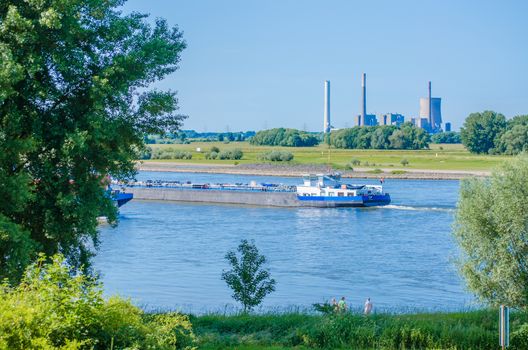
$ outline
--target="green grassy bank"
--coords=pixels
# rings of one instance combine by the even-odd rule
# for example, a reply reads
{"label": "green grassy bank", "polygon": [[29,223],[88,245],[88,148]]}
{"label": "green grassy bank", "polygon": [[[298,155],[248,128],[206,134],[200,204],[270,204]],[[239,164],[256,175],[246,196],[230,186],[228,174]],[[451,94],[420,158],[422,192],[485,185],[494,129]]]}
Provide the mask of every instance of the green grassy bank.
{"label": "green grassy bank", "polygon": [[[191,152],[192,160],[165,160],[173,162],[216,164],[233,164],[233,160],[205,160],[205,152],[209,151],[213,146],[225,151],[238,148],[244,152],[243,158],[237,162],[241,164],[262,163],[258,158],[260,154],[274,150],[284,150],[292,152],[294,156],[293,164],[328,164],[329,160],[335,169],[344,169],[354,158],[362,163],[357,167],[388,168],[402,168],[401,160],[406,159],[409,163],[405,168],[418,169],[443,170],[489,170],[496,166],[509,157],[505,156],[480,155],[472,154],[459,144],[431,144],[429,150],[359,150],[331,149],[329,159],[327,146],[321,145],[314,147],[291,147],[257,146],[251,145],[247,142],[232,142],[228,143],[216,142],[193,142],[189,144],[173,144],[169,145],[161,144],[148,145],[153,149],[168,149]],[[201,152],[196,152],[197,148],[201,148]]]}
{"label": "green grassy bank", "polygon": [[[498,310],[482,310],[456,313],[428,313],[395,315],[389,314],[375,314],[367,317],[357,314],[335,315],[311,315],[299,313],[256,315],[235,315],[231,316],[217,315],[192,316],[191,321],[196,334],[199,349],[385,349],[498,349]],[[527,349],[528,339],[528,327],[523,329],[522,325],[528,322],[528,314],[512,313],[510,323],[512,332],[510,349]]]}

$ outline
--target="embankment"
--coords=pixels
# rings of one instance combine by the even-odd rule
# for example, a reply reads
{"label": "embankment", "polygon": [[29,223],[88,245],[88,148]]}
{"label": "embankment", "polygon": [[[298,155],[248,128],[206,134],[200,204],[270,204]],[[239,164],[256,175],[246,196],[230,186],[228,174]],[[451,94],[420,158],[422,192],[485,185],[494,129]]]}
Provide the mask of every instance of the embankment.
{"label": "embankment", "polygon": [[[152,161],[138,163],[138,169],[144,171],[188,172],[201,173],[217,173],[262,176],[300,177],[305,174],[310,173],[326,173],[334,170],[322,165],[299,164],[297,165],[282,165],[265,163],[259,164],[241,164],[237,165],[219,164],[206,164]],[[359,168],[352,170],[336,170],[342,173],[342,177],[347,178],[375,178],[414,179],[447,180],[457,180],[470,177],[484,177],[489,176],[490,171],[440,170],[401,168],[383,168],[379,169]]]}

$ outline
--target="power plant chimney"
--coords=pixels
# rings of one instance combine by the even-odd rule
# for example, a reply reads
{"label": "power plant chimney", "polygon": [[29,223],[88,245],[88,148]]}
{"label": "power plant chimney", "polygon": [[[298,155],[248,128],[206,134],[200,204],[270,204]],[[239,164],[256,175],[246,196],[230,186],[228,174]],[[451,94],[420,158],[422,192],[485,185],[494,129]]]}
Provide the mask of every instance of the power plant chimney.
{"label": "power plant chimney", "polygon": [[363,124],[365,122],[366,114],[366,75],[367,74],[363,73],[362,78],[362,101],[361,120]]}
{"label": "power plant chimney", "polygon": [[329,133],[331,129],[330,112],[330,81],[326,80],[324,84],[324,124],[323,129],[324,133]]}
{"label": "power plant chimney", "polygon": [[431,131],[434,131],[433,117],[432,114],[432,104],[431,85],[431,81],[429,81],[428,86],[428,110],[429,126]]}

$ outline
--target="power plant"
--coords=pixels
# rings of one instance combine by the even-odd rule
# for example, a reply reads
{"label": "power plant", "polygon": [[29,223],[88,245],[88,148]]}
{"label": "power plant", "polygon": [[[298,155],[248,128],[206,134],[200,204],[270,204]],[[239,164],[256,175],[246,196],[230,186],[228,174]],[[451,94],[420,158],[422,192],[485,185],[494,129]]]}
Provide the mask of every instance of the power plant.
{"label": "power plant", "polygon": [[441,98],[436,98],[432,97],[431,90],[431,83],[429,80],[428,89],[428,98],[420,98],[420,111],[419,115],[421,127],[433,133],[437,132],[441,130],[442,121],[441,110]]}
{"label": "power plant", "polygon": [[[420,98],[420,105],[419,116],[416,118],[411,118],[410,122],[416,126],[422,128],[431,133],[442,132],[441,97],[432,97],[432,85],[430,80],[428,83],[428,98]],[[373,114],[367,114],[366,99],[366,73],[363,73],[361,83],[362,90],[361,111],[356,117],[354,124],[358,126],[393,125],[399,126],[405,122],[405,117],[397,113],[390,113],[378,115],[382,123],[378,123],[378,117]],[[332,129],[330,114],[330,81],[324,81],[324,109],[323,132],[328,134]],[[451,123],[446,123],[446,131],[451,129]]]}

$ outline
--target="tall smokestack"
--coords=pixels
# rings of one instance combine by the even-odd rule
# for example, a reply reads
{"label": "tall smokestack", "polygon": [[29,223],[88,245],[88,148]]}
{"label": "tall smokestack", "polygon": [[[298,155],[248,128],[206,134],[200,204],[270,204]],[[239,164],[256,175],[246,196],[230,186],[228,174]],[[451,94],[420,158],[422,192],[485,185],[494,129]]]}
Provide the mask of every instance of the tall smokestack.
{"label": "tall smokestack", "polygon": [[432,105],[431,86],[431,81],[429,81],[428,86],[428,111],[429,125],[432,132],[434,129],[433,119],[432,114]]}
{"label": "tall smokestack", "polygon": [[363,73],[362,78],[362,102],[361,119],[363,123],[364,123],[366,116],[366,75],[367,74]]}
{"label": "tall smokestack", "polygon": [[323,129],[324,133],[329,133],[331,128],[330,113],[330,81],[326,80],[324,86],[324,125]]}

